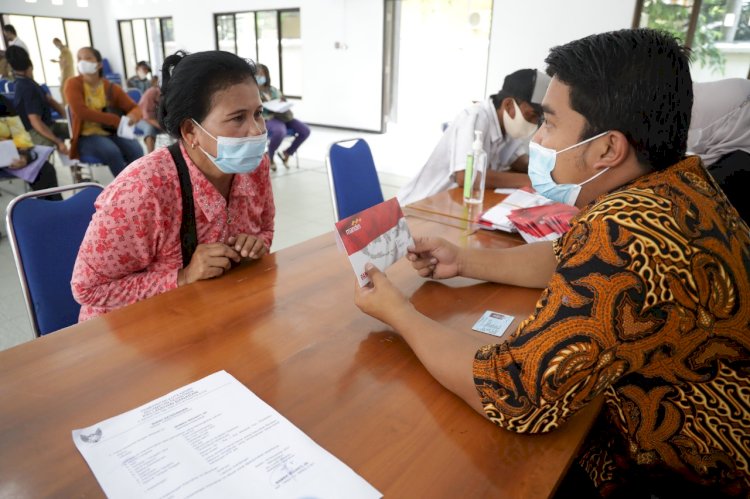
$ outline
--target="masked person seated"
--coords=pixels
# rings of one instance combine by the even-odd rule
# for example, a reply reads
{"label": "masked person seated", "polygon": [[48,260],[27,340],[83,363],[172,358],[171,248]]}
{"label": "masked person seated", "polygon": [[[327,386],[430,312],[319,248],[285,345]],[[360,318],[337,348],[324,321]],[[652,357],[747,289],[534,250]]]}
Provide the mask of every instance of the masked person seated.
{"label": "masked person seated", "polygon": [[688,150],[700,156],[706,167],[746,222],[750,219],[750,203],[745,199],[747,195],[746,191],[750,181],[750,80],[737,78],[694,84],[694,101],[690,129],[688,137]]}
{"label": "masked person seated", "polygon": [[108,166],[113,176],[117,176],[128,165],[143,155],[143,149],[137,140],[120,136],[117,132],[123,114],[127,119],[129,125],[133,126],[141,120],[141,111],[135,102],[117,85],[103,77],[102,60],[101,52],[92,47],[83,47],[77,53],[79,76],[68,79],[64,91],[66,99],[72,114],[70,126],[72,131],[70,157],[77,160],[82,155],[95,157]]}
{"label": "masked person seated", "polygon": [[406,205],[457,186],[463,186],[467,157],[471,153],[476,131],[482,131],[483,148],[488,157],[488,165],[486,177],[486,188],[509,187],[522,187],[530,184],[526,172],[528,161],[527,148],[528,140],[537,128],[541,114],[541,101],[550,80],[546,74],[534,69],[522,69],[506,76],[501,91],[482,102],[476,103],[461,112],[448,127],[420,172],[399,191],[398,198],[400,204]]}
{"label": "masked person seated", "polygon": [[151,72],[151,68],[146,61],[139,61],[136,66],[136,74],[127,80],[127,88],[132,88],[140,90],[141,94],[145,93],[152,85],[152,81],[148,76]]}
{"label": "masked person seated", "polygon": [[436,379],[501,428],[521,433],[553,432],[594,399],[604,397],[604,407],[561,491],[574,492],[564,497],[587,497],[586,493],[632,497],[716,497],[725,494],[746,497],[750,491],[748,451],[750,411],[750,230],[696,157],[685,155],[693,97],[687,50],[666,32],[638,28],[594,35],[551,49],[546,61],[551,81],[543,101],[544,121],[530,143],[529,175],[535,189],[551,199],[580,207],[570,230],[555,242],[542,242],[499,250],[460,248],[440,238],[416,237],[408,258],[421,276],[439,279],[461,276],[526,287],[545,288],[535,310],[504,343],[485,345],[485,341],[422,316],[378,269],[367,270],[374,285],[356,289],[355,302],[366,313],[394,327]]}
{"label": "masked person seated", "polygon": [[261,258],[271,247],[274,229],[274,203],[269,174],[269,161],[265,151],[267,137],[254,65],[236,55],[221,51],[208,51],[187,55],[180,51],[164,60],[159,115],[160,127],[178,141],[167,148],[161,148],[136,161],[112,182],[96,200],[96,211],[85,235],[74,268],[71,285],[74,297],[82,305],[79,320],[84,320],[196,281],[220,276],[236,262]]}

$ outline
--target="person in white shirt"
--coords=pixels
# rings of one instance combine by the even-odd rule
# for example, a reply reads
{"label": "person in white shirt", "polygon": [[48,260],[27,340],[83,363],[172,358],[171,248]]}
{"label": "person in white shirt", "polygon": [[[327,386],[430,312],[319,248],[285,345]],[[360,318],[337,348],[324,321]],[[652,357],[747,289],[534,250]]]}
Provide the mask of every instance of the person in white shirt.
{"label": "person in white shirt", "polygon": [[750,80],[739,78],[732,78],[718,81],[694,84],[694,100],[688,139],[688,153],[696,154],[700,156],[705,166],[720,186],[745,221],[750,221],[750,207],[746,201],[746,187],[750,182]]}
{"label": "person in white shirt", "polygon": [[528,156],[527,149],[530,137],[536,131],[541,115],[541,102],[551,79],[546,74],[535,69],[521,69],[505,77],[501,90],[484,101],[476,103],[461,112],[448,127],[421,171],[398,193],[399,204],[406,205],[456,186],[462,186],[467,155],[471,153],[476,129],[482,132],[483,148],[488,155],[487,188],[508,187],[521,187],[531,184],[527,175]]}
{"label": "person in white shirt", "polygon": [[8,41],[8,46],[16,46],[20,47],[29,52],[28,48],[24,42],[18,37],[15,29],[13,25],[7,24],[3,26],[3,32],[7,41]]}

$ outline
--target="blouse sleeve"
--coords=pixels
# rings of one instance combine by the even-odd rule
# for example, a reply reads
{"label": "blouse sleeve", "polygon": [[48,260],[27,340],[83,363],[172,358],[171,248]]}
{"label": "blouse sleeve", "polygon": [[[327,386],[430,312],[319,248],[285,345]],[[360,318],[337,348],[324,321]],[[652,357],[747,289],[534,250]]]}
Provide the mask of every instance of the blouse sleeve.
{"label": "blouse sleeve", "polygon": [[[267,171],[263,181],[265,186],[263,190],[266,194],[263,209],[261,213],[261,217],[260,224],[261,230],[259,235],[270,250],[273,239],[274,231],[275,206],[270,176]],[[270,165],[270,160],[266,154],[264,157],[264,165],[261,166],[269,171]]]}
{"label": "blouse sleeve", "polygon": [[97,307],[118,308],[161,293],[177,287],[177,276],[179,269],[155,265],[154,261],[158,250],[165,242],[164,228],[172,223],[165,214],[157,195],[149,190],[140,180],[119,182],[104,192],[97,201],[96,211],[85,235],[74,268],[71,285],[74,297],[80,304]]}

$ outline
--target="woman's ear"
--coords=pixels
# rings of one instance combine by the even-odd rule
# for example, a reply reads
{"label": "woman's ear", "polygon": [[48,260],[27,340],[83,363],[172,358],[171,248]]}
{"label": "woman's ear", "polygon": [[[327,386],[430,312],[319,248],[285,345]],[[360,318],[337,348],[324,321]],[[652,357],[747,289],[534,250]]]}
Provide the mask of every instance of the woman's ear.
{"label": "woman's ear", "polygon": [[194,124],[191,119],[187,119],[182,122],[180,127],[181,135],[184,142],[186,148],[190,148],[195,149],[198,143],[197,138],[197,128]]}

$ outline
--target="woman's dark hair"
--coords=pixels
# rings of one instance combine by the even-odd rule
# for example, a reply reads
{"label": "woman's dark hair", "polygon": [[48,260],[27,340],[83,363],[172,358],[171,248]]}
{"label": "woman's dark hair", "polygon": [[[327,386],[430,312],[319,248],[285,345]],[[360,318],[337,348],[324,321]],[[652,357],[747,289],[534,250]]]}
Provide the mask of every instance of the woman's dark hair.
{"label": "woman's dark hair", "polygon": [[264,73],[266,77],[266,82],[264,86],[269,86],[271,85],[271,81],[270,74],[268,67],[266,65],[259,63],[255,64],[259,70],[260,68]]}
{"label": "woman's dark hair", "polygon": [[685,154],[693,100],[693,90],[689,67],[689,49],[683,48],[671,34],[650,29],[628,29],[594,35],[552,48],[545,61],[548,65],[547,73],[569,87],[571,107],[588,121],[579,139],[586,139],[608,130],[617,130],[623,133],[633,147],[640,163],[656,170],[661,170],[679,161]]}
{"label": "woman's dark hair", "polygon": [[181,138],[180,127],[185,120],[193,119],[200,123],[209,112],[214,94],[233,85],[245,82],[249,79],[255,82],[256,67],[253,62],[224,51],[207,51],[188,54],[182,50],[165,58],[162,68],[161,96],[158,109],[158,118],[161,128],[177,139]]}
{"label": "woman's dark hair", "polygon": [[[100,52],[96,49],[92,47],[83,47],[78,51],[83,50],[87,50],[91,52],[94,56],[96,60],[98,63],[102,63],[102,57]],[[100,68],[98,72],[100,77],[103,77],[103,68]]]}
{"label": "woman's dark hair", "polygon": [[5,56],[12,69],[16,71],[26,71],[32,64],[28,52],[20,46],[9,46],[6,51]]}

